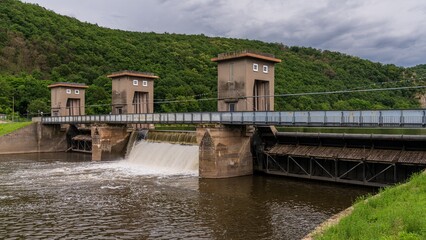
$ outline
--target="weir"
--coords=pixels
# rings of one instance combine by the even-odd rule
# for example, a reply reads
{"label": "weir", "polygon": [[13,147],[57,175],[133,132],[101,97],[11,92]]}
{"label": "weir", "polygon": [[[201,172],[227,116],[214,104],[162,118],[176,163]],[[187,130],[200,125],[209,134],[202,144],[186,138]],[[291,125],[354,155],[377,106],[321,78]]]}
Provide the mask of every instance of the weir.
{"label": "weir", "polygon": [[402,182],[414,173],[426,169],[426,136],[406,135],[342,134],[308,133],[276,133],[274,141],[270,141],[270,137],[257,136],[265,139],[269,138],[269,141],[262,140],[262,145],[257,147],[255,166],[256,170],[270,174],[337,182],[373,186],[384,186]]}
{"label": "weir", "polygon": [[[98,124],[82,126],[69,125],[68,131],[63,130],[64,125],[46,125],[35,123],[19,131],[0,137],[0,147],[3,154],[34,152],[47,152],[68,151],[91,152],[94,161],[122,158],[131,154],[146,156],[158,150],[157,157],[152,161],[161,165],[166,160],[158,157],[169,158],[178,153],[178,148],[191,147],[191,152],[197,152],[199,174],[200,178],[224,178],[249,175],[255,172],[292,177],[373,186],[382,186],[391,185],[405,180],[413,174],[426,168],[426,135],[344,134],[306,133],[289,133],[277,132],[274,127],[266,126],[225,125],[199,125],[196,132],[147,130],[139,131],[133,130],[125,125],[116,125]],[[140,139],[145,139],[145,144],[159,144],[163,146],[147,145],[141,150],[132,149]],[[160,155],[170,149],[168,154]]]}
{"label": "weir", "polygon": [[[169,158],[174,158],[174,155],[170,153],[169,149],[162,149],[157,146],[167,146],[173,150],[185,149],[185,145],[190,146],[191,151],[197,150],[197,166],[199,166],[199,176],[203,178],[223,178],[249,175],[253,173],[253,163],[251,149],[251,140],[254,130],[253,126],[202,125],[198,126],[196,131],[178,131],[136,130],[129,132],[126,126],[111,126],[105,125],[94,125],[89,128],[79,128],[73,125],[70,126],[67,133],[69,146],[68,150],[73,151],[91,153],[93,162],[112,158],[115,156],[124,156],[135,159],[135,153],[145,157],[150,156],[154,158],[149,161],[162,165]],[[136,150],[135,146],[141,139],[145,140],[141,143],[144,147],[139,146]],[[165,151],[170,154],[161,154]],[[178,151],[174,154],[181,154]]]}
{"label": "weir", "polygon": [[128,156],[124,163],[130,165],[135,166],[143,172],[147,174],[172,175],[198,175],[198,170],[199,166],[198,155],[199,155],[198,146],[194,145],[189,145],[173,144],[165,142],[150,142],[146,140],[142,140],[137,142]]}
{"label": "weir", "polygon": [[[135,154],[142,156],[153,154],[149,163],[164,164],[165,159],[157,157],[168,152],[163,158],[174,158],[168,149],[175,149],[177,155],[181,149],[198,149],[199,177],[204,178],[226,178],[253,174],[253,170],[265,173],[295,177],[376,186],[391,184],[404,180],[413,173],[426,167],[426,136],[407,136],[312,134],[278,133],[274,126],[341,127],[357,127],[426,128],[426,109],[386,110],[334,111],[274,111],[274,100],[275,64],[282,62],[272,55],[246,51],[222,54],[210,60],[218,64],[217,94],[217,112],[167,113],[154,113],[154,83],[159,77],[152,73],[129,71],[125,70],[107,76],[112,79],[112,107],[111,114],[84,116],[84,95],[85,85],[68,83],[57,83],[49,86],[52,92],[52,116],[40,118],[34,135],[36,144],[31,143],[31,150],[40,151],[46,149],[45,142],[53,143],[45,135],[51,133],[59,144],[51,150],[62,149],[67,142],[67,151],[91,153],[94,161],[125,156],[136,160]],[[154,124],[196,124],[196,132],[154,130]],[[60,138],[65,135],[64,128],[67,128],[66,141]],[[141,138],[145,140],[137,145]]]}
{"label": "weir", "polygon": [[174,144],[191,145],[197,145],[197,135],[195,131],[166,131],[150,130],[148,135],[147,133],[147,135],[146,140],[150,142],[165,142]]}

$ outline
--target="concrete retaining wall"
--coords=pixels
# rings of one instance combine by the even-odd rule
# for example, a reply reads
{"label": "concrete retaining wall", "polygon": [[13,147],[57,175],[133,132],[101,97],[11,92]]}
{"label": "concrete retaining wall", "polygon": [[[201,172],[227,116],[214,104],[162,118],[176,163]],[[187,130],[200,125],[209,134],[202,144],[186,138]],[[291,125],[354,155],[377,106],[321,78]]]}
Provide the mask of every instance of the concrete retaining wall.
{"label": "concrete retaining wall", "polygon": [[43,125],[40,123],[33,123],[28,126],[8,134],[0,137],[0,154],[32,153],[37,152],[53,152],[66,151],[67,148],[66,133],[65,131],[61,130],[60,125]]}

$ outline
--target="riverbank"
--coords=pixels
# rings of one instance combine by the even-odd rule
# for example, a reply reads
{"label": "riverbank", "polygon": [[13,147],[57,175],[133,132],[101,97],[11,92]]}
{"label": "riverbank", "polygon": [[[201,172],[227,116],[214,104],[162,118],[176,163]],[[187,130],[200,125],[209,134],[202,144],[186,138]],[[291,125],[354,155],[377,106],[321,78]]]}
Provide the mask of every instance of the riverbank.
{"label": "riverbank", "polygon": [[[341,214],[341,220],[338,215],[333,219],[322,225],[323,233],[319,227],[316,232],[321,232],[313,235],[313,239],[317,239],[321,240],[328,239],[426,239],[426,218],[423,217],[426,211],[426,173],[414,175],[407,183],[383,189],[377,196],[369,196],[359,199],[354,206]],[[333,222],[339,222],[334,226]]]}
{"label": "riverbank", "polygon": [[2,122],[0,125],[0,136],[2,136],[17,130],[27,126],[31,124],[31,122]]}

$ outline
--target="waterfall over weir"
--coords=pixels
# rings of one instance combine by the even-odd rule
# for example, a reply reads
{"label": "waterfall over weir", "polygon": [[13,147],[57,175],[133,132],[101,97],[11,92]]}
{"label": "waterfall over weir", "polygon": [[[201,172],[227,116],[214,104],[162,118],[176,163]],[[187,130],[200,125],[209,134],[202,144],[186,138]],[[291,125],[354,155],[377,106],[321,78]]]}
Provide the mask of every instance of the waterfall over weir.
{"label": "waterfall over weir", "polygon": [[140,169],[144,174],[161,175],[198,175],[199,161],[199,149],[197,145],[184,145],[159,142],[150,142],[142,140],[135,145],[124,162],[134,168]]}

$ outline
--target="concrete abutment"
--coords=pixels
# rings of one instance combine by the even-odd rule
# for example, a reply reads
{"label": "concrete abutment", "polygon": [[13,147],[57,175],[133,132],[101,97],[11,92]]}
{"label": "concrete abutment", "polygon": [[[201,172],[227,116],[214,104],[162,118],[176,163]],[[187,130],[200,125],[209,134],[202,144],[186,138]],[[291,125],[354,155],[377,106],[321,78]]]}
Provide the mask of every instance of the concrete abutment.
{"label": "concrete abutment", "polygon": [[52,152],[59,152],[67,150],[66,130],[61,129],[60,125],[44,125],[39,122],[35,122],[30,125],[0,137],[0,154],[12,154],[29,153]]}

